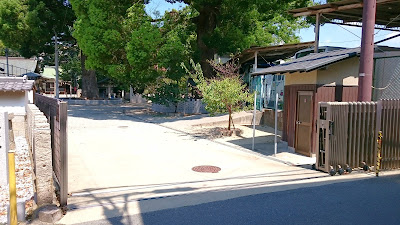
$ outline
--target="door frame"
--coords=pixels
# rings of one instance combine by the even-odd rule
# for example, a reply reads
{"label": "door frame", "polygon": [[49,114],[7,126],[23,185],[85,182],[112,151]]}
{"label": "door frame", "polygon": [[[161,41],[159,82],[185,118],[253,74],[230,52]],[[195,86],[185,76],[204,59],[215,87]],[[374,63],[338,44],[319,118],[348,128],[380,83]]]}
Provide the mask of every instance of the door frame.
{"label": "door frame", "polygon": [[[294,144],[295,152],[309,156],[313,155],[312,154],[312,148],[313,144],[312,141],[313,127],[314,107],[313,96],[314,98],[314,92],[312,91],[297,91],[296,97],[295,124],[295,142]],[[307,95],[311,97],[310,122],[309,142],[310,144],[308,152],[304,152],[300,151],[297,150],[298,142],[298,136],[297,134],[298,130],[298,126],[297,122],[299,118],[299,96],[301,95]]]}

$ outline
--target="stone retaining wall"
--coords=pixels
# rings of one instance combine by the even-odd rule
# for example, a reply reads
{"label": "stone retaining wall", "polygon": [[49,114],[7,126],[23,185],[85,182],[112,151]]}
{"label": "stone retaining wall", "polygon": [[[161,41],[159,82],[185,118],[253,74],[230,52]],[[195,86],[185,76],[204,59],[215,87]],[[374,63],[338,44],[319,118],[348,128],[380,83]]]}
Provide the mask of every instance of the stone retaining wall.
{"label": "stone retaining wall", "polygon": [[37,203],[39,206],[53,203],[53,193],[54,193],[52,160],[51,139],[51,134],[50,125],[47,120],[43,113],[33,104],[28,104],[27,109],[27,124],[26,135],[30,148],[32,152],[34,168],[34,172],[36,176],[35,185],[36,183],[37,197]]}
{"label": "stone retaining wall", "polygon": [[122,98],[116,98],[118,99],[100,100],[89,100],[71,99],[61,99],[64,101],[68,103],[68,105],[117,105],[122,104],[123,101]]}
{"label": "stone retaining wall", "polygon": [[[265,125],[272,127],[275,127],[275,110],[271,109],[265,109],[264,108],[262,117],[260,123],[260,124]],[[282,110],[278,110],[278,130],[282,131],[283,129],[283,112]]]}
{"label": "stone retaining wall", "polygon": [[158,104],[153,103],[152,106],[152,110],[156,112],[167,113],[174,113],[195,114],[206,114],[208,113],[205,108],[205,105],[203,104],[201,99],[190,99],[183,102],[179,102],[175,112],[175,106],[171,104],[170,106],[166,106]]}
{"label": "stone retaining wall", "polygon": [[133,96],[133,93],[130,97],[130,103],[146,103],[149,101],[141,95],[139,94],[134,94]]}

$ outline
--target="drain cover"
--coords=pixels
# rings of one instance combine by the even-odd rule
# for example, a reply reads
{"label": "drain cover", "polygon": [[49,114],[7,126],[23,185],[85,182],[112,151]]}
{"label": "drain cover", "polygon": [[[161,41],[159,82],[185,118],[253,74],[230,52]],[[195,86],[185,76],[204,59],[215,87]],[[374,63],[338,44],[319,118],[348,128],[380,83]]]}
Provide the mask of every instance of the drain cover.
{"label": "drain cover", "polygon": [[221,168],[214,166],[207,165],[203,165],[201,166],[197,166],[192,168],[192,170],[196,172],[209,173],[218,173],[221,169]]}

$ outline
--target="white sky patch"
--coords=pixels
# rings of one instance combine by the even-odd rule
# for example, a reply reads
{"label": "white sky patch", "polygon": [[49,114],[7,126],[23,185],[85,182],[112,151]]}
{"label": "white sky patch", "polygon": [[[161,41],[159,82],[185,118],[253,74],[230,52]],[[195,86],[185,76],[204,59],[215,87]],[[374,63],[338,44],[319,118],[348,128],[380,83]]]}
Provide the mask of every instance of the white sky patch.
{"label": "white sky patch", "polygon": [[329,39],[326,40],[322,42],[325,43],[327,44],[332,42],[331,41],[330,39]]}
{"label": "white sky patch", "polygon": [[[396,37],[396,38],[391,39],[387,41],[381,43],[380,45],[385,45],[393,47],[400,47],[400,37]],[[380,39],[384,39],[392,37],[399,34],[399,32],[394,32],[394,31],[386,35],[382,38]]]}

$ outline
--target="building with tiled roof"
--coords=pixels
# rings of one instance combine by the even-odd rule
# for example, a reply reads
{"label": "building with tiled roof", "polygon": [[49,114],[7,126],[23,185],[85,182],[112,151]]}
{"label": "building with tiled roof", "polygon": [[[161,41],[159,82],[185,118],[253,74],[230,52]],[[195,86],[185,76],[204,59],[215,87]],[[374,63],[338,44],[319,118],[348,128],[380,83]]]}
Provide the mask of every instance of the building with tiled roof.
{"label": "building with tiled roof", "polygon": [[12,113],[16,115],[26,115],[26,106],[31,98],[32,99],[33,92],[32,90],[35,82],[31,80],[27,80],[26,76],[22,77],[0,77],[0,111],[7,111],[8,113]]}

